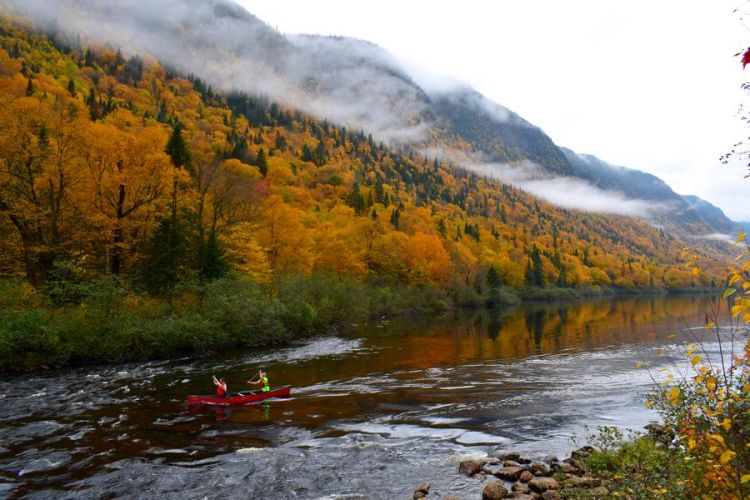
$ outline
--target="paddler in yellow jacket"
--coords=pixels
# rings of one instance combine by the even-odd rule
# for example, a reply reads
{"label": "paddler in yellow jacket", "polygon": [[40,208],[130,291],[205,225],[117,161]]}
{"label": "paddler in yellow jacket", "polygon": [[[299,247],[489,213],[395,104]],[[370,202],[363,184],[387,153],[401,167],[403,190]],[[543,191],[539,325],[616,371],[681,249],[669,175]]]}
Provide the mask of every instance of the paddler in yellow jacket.
{"label": "paddler in yellow jacket", "polygon": [[260,369],[257,376],[257,381],[254,376],[253,379],[247,381],[247,384],[254,385],[261,385],[261,392],[270,392],[270,387],[267,375],[268,374]]}

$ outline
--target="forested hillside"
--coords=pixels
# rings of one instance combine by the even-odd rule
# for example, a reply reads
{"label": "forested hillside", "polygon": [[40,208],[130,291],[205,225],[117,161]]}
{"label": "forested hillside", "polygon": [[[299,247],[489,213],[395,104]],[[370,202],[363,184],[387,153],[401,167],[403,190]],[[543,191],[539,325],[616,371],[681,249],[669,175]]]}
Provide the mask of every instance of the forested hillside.
{"label": "forested hillside", "polygon": [[702,254],[703,275],[682,264],[682,242],[638,219],[566,210],[544,203],[517,189],[410,149],[389,147],[358,130],[348,130],[255,95],[217,92],[199,78],[179,74],[154,60],[60,34],[48,35],[7,17],[0,22],[0,286],[0,370],[27,369],[58,364],[173,356],[285,341],[296,336],[349,327],[372,316],[511,303],[519,299],[709,287],[723,265],[721,254]]}
{"label": "forested hillside", "polygon": [[154,293],[170,293],[180,279],[211,279],[233,270],[267,283],[280,274],[322,271],[359,277],[389,276],[401,283],[473,290],[481,294],[490,281],[517,287],[528,285],[648,287],[685,287],[699,284],[699,279],[679,269],[680,242],[639,220],[562,210],[535,200],[516,189],[409,151],[389,149],[361,133],[318,121],[253,95],[217,93],[198,79],[177,75],[155,61],[58,35],[52,40],[5,20],[2,24],[0,96],[5,111],[0,119],[0,202],[2,209],[2,270],[7,276],[23,272],[35,288],[62,272],[125,274]]}

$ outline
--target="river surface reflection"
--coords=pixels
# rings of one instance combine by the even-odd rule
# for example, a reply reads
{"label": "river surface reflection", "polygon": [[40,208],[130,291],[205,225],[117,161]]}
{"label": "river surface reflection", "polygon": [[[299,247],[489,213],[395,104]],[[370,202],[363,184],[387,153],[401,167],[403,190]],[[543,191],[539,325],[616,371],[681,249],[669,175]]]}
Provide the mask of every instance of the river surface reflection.
{"label": "river surface reflection", "polygon": [[[706,297],[653,297],[525,305],[497,312],[473,311],[437,318],[403,318],[358,326],[348,335],[316,337],[284,348],[237,352],[230,356],[66,370],[0,380],[0,496],[68,497],[346,498],[348,494],[376,498],[408,497],[420,482],[430,481],[433,495],[456,494],[466,498],[479,498],[483,483],[457,475],[458,460],[502,447],[540,454],[569,452],[572,437],[600,425],[640,428],[657,416],[641,404],[658,369],[682,361],[682,345],[704,335]],[[223,375],[234,390],[262,367],[269,371],[272,385],[293,384],[292,398],[236,408],[186,407],[185,395],[212,391],[211,374]],[[635,370],[635,362],[648,362],[650,370]],[[708,351],[717,349],[711,338],[705,336]]]}

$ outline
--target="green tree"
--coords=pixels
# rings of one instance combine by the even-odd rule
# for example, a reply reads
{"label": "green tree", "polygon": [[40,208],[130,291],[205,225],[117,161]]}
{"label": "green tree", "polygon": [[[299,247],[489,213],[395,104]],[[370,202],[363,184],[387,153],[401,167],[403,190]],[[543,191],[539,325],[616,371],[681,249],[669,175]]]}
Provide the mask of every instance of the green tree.
{"label": "green tree", "polygon": [[166,146],[165,151],[169,156],[175,168],[190,168],[191,156],[188,146],[182,134],[183,126],[178,122],[173,126],[172,131]]}
{"label": "green tree", "polygon": [[184,229],[177,219],[166,217],[161,219],[144,252],[145,256],[142,274],[143,280],[148,290],[152,293],[166,296],[171,307],[171,298],[175,287],[179,281],[182,261],[181,256],[184,255],[185,241]]}
{"label": "green tree", "polygon": [[225,275],[229,271],[229,266],[226,260],[225,253],[217,237],[216,231],[211,231],[206,242],[202,247],[202,252],[199,272],[202,280],[208,281],[212,281]]}
{"label": "green tree", "polygon": [[302,149],[301,160],[307,162],[312,162],[313,160],[313,155],[312,151],[308,145],[304,144]]}
{"label": "green tree", "polygon": [[259,170],[261,174],[265,179],[268,171],[268,167],[266,155],[262,147],[257,154],[255,163]]}

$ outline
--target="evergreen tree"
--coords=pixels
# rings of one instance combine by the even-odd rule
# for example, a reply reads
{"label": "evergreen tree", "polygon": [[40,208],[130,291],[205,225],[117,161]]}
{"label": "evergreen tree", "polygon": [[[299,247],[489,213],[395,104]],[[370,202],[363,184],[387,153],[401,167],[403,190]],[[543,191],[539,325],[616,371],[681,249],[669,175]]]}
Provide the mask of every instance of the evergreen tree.
{"label": "evergreen tree", "polygon": [[396,207],[392,212],[390,217],[390,221],[395,230],[399,230],[400,211],[398,207]]}
{"label": "evergreen tree", "polygon": [[191,155],[186,142],[182,135],[182,126],[179,122],[173,126],[172,132],[166,146],[165,151],[169,156],[175,168],[190,168]]}
{"label": "evergreen tree", "polygon": [[283,135],[282,136],[280,132],[277,132],[275,140],[275,148],[281,151],[283,151],[286,149],[287,145],[286,141]]}
{"label": "evergreen tree", "polygon": [[362,214],[365,208],[365,201],[361,193],[359,183],[355,182],[352,189],[347,198],[347,204],[353,208],[358,215]]}
{"label": "evergreen tree", "polygon": [[89,106],[90,116],[92,121],[96,121],[99,118],[98,113],[98,108],[96,100],[95,93],[93,88],[91,88],[87,100],[87,105]]}
{"label": "evergreen tree", "polygon": [[541,258],[541,254],[538,248],[534,245],[530,253],[531,265],[531,281],[529,282],[527,278],[527,283],[536,286],[543,287],[545,284],[543,267],[543,263]]}
{"label": "evergreen tree", "polygon": [[314,161],[316,165],[321,166],[325,164],[328,160],[328,154],[325,145],[322,140],[319,140],[318,144],[315,151],[314,157]]}
{"label": "evergreen tree", "polygon": [[267,174],[268,170],[268,166],[266,156],[264,149],[260,148],[257,154],[255,163],[263,177],[265,178]]}
{"label": "evergreen tree", "polygon": [[93,67],[94,63],[94,57],[92,51],[88,48],[85,53],[84,62],[84,66],[89,67]]}
{"label": "evergreen tree", "polygon": [[313,156],[312,152],[310,148],[307,144],[304,144],[302,150],[301,160],[307,162],[312,162],[313,160]]}
{"label": "evergreen tree", "polygon": [[156,116],[157,121],[158,121],[165,124],[168,118],[167,116],[168,112],[166,105],[166,103],[164,99],[163,98],[160,103],[159,109]]}
{"label": "evergreen tree", "polygon": [[487,277],[487,283],[488,287],[493,288],[497,288],[502,286],[502,278],[497,270],[494,266],[490,266],[488,270]]}
{"label": "evergreen tree", "polygon": [[75,97],[76,95],[76,90],[75,85],[73,79],[70,79],[68,83],[67,89],[71,96]]}
{"label": "evergreen tree", "polygon": [[33,82],[31,76],[29,76],[28,79],[26,90],[26,96],[32,96],[34,93],[34,87]]}
{"label": "evergreen tree", "polygon": [[443,218],[440,218],[438,222],[438,230],[440,234],[443,238],[445,238],[447,233],[447,230],[445,222]]}
{"label": "evergreen tree", "polygon": [[180,270],[180,256],[184,254],[184,232],[182,226],[175,226],[171,217],[161,219],[146,248],[143,268],[143,280],[146,287],[151,293],[165,295],[170,302],[175,287],[179,280]]}
{"label": "evergreen tree", "polygon": [[565,266],[561,266],[560,271],[556,285],[559,287],[566,287],[568,286],[566,273]]}
{"label": "evergreen tree", "polygon": [[201,250],[199,274],[202,280],[211,281],[220,278],[228,272],[229,267],[225,257],[225,252],[221,247],[215,231],[211,231],[207,240],[202,246]]}

